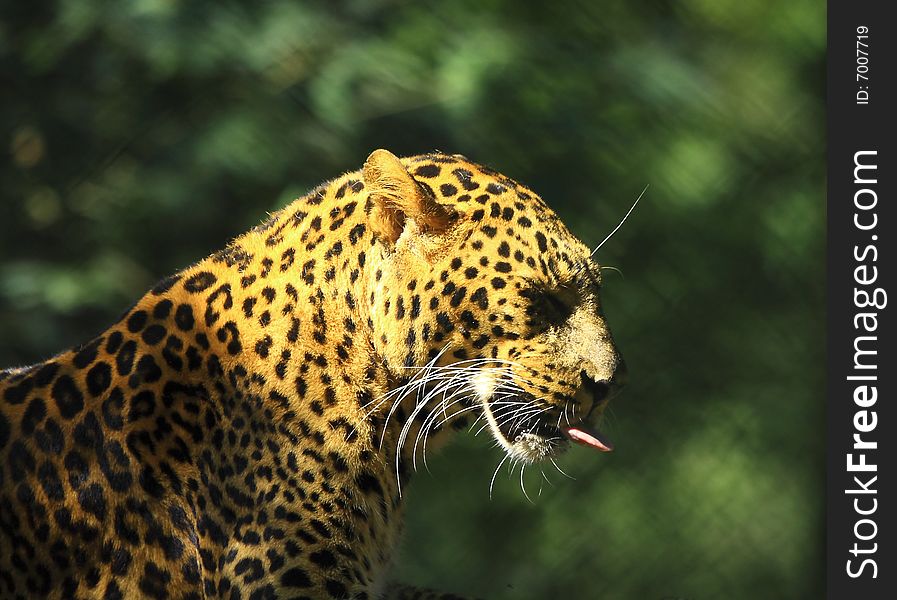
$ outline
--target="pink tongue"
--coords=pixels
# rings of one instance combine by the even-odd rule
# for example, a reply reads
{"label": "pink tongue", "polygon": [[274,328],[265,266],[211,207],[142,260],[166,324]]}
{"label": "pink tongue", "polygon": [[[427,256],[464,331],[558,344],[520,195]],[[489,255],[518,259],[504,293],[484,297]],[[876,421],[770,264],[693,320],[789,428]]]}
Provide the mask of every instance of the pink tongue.
{"label": "pink tongue", "polygon": [[613,444],[597,431],[589,429],[581,425],[564,428],[564,432],[574,441],[580,444],[592,447],[604,452],[609,452],[613,450]]}

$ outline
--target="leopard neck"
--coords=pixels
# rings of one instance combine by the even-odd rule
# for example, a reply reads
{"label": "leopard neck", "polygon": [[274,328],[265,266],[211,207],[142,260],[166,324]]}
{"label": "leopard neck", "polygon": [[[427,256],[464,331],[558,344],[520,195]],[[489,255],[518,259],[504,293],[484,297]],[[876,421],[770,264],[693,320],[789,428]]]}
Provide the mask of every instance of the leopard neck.
{"label": "leopard neck", "polygon": [[[438,408],[446,396],[431,395],[422,405],[424,387],[407,385],[415,380],[414,367],[424,365],[433,348],[390,340],[377,317],[399,309],[381,297],[390,292],[381,285],[383,250],[364,228],[362,219],[349,217],[340,225],[356,233],[343,245],[296,247],[325,225],[317,220],[321,213],[304,198],[273,217],[269,222],[233,242],[228,247],[162,283],[144,297],[122,324],[126,329],[135,314],[146,315],[147,327],[156,327],[154,320],[167,320],[171,338],[154,349],[162,361],[184,364],[179,373],[184,389],[201,389],[227,412],[241,406],[265,415],[290,434],[328,440],[337,432],[358,465],[375,463],[404,483],[425,452],[442,445],[468,421]],[[404,364],[398,365],[381,350],[398,348]]]}

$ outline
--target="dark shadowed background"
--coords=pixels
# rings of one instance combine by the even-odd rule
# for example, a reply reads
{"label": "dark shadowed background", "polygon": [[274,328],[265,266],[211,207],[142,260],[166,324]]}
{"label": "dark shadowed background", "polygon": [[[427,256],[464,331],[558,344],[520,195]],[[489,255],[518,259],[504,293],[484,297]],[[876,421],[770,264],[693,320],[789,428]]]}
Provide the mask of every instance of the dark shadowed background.
{"label": "dark shadowed background", "polygon": [[531,0],[292,2],[59,0],[3,3],[0,14],[0,133],[6,154],[0,166],[0,365],[34,362],[97,334],[159,278],[204,257],[313,185],[359,166],[373,148],[408,154],[436,149],[467,155],[533,187],[586,243],[596,244],[613,228],[646,184],[651,188],[628,222],[597,254],[598,261],[621,271],[604,271],[607,313],[630,370],[630,385],[614,405],[604,429],[618,447],[610,456],[573,448],[559,463],[574,481],[549,468],[527,470],[525,499],[517,474],[499,473],[491,501],[488,482],[501,456],[485,436],[467,436],[433,459],[411,490],[408,529],[397,572],[409,581],[499,599],[525,598],[644,599],[820,598],[823,579],[823,409],[824,101],[825,4],[820,1],[709,0],[544,2]]}

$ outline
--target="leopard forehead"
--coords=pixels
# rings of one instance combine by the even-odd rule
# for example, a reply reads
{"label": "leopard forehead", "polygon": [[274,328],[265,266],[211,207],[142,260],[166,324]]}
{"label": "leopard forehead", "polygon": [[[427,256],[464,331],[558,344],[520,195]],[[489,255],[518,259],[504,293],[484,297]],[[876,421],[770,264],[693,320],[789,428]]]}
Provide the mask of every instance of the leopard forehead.
{"label": "leopard forehead", "polygon": [[547,259],[550,251],[565,256],[565,263],[570,258],[582,259],[590,251],[567,228],[557,215],[540,196],[524,185],[490,168],[473,162],[460,155],[426,154],[407,158],[402,161],[419,184],[440,203],[451,206],[483,234],[484,246],[491,239],[497,246],[512,239],[530,245]]}
{"label": "leopard forehead", "polygon": [[[403,166],[429,198],[452,212],[454,227],[437,238],[438,251],[429,255],[430,266],[439,268],[437,284],[449,283],[460,288],[470,288],[473,279],[487,284],[484,290],[477,288],[479,299],[486,294],[516,294],[518,290],[507,285],[512,278],[553,288],[570,283],[577,273],[588,272],[595,281],[600,280],[600,272],[592,261],[589,249],[571,233],[557,215],[540,196],[524,185],[490,168],[471,161],[462,156],[431,153],[401,159]],[[396,282],[424,275],[427,265],[418,263],[402,269],[395,276]],[[422,245],[418,229],[407,227],[410,245]],[[477,275],[491,274],[487,281]],[[370,199],[365,208],[370,209]]]}

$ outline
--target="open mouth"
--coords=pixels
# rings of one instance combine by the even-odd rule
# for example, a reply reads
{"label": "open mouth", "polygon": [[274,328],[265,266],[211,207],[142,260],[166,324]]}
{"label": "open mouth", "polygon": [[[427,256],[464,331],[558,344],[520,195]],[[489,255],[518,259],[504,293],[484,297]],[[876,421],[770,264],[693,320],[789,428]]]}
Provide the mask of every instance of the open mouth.
{"label": "open mouth", "polygon": [[[550,406],[515,385],[498,387],[500,369],[482,369],[473,380],[477,398],[483,409],[483,415],[496,442],[512,457],[528,462],[535,462],[551,458],[559,454],[572,442],[604,452],[611,452],[614,447],[610,440],[589,423],[589,415],[574,423],[561,424],[561,418],[557,417],[557,407]],[[606,396],[606,389],[599,394],[592,390],[592,397],[600,399]],[[592,409],[599,404],[595,400]]]}
{"label": "open mouth", "polygon": [[615,448],[608,438],[594,427],[583,422],[570,425],[558,426],[549,419],[541,418],[510,420],[497,417],[488,400],[483,401],[484,413],[494,437],[503,448],[511,455],[529,461],[536,461],[549,458],[560,453],[569,441],[604,452],[610,452]]}

